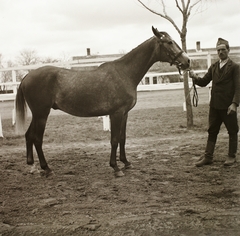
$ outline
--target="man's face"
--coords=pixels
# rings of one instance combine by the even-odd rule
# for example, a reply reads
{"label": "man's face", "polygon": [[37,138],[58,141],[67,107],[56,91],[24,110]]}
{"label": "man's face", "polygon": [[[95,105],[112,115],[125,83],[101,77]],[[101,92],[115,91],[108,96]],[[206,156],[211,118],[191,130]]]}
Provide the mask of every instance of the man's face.
{"label": "man's face", "polygon": [[228,58],[229,51],[226,47],[226,45],[221,46],[217,47],[217,51],[218,55],[221,60],[224,60]]}

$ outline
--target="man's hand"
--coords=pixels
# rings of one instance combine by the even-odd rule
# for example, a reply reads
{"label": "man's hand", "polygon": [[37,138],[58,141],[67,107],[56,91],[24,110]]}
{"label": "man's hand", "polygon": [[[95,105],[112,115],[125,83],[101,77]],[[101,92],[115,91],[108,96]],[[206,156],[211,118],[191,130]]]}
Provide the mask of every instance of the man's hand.
{"label": "man's hand", "polygon": [[236,113],[237,109],[237,105],[234,103],[232,103],[228,108],[227,114],[230,115]]}
{"label": "man's hand", "polygon": [[190,78],[195,79],[199,78],[198,77],[192,69],[190,71],[189,69],[189,74]]}

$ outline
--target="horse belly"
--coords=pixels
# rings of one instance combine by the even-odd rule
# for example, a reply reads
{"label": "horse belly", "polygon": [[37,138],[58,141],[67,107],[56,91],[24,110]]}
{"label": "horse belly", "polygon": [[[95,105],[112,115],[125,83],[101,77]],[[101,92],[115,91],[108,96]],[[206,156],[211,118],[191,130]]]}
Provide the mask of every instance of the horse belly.
{"label": "horse belly", "polygon": [[76,96],[76,94],[71,96],[69,94],[68,96],[61,99],[61,98],[56,101],[57,108],[65,112],[75,116],[85,117],[98,116],[105,115],[109,114],[110,110],[112,109],[111,106],[107,100],[102,98],[95,95],[80,95]]}
{"label": "horse belly", "polygon": [[100,116],[109,114],[109,109],[105,106],[102,104],[90,104],[86,102],[80,102],[76,104],[76,103],[63,104],[57,105],[59,109],[67,113],[75,116],[84,117]]}
{"label": "horse belly", "polygon": [[64,99],[60,99],[56,103],[59,109],[74,116],[85,117],[99,116],[108,115],[113,113],[120,109],[127,111],[133,107],[135,103],[135,99],[129,98],[128,99],[120,97],[115,94],[115,96],[109,94],[101,93],[100,91],[96,91],[90,94],[84,93],[80,93],[76,96],[75,92],[71,97],[70,93],[67,97],[65,95]]}

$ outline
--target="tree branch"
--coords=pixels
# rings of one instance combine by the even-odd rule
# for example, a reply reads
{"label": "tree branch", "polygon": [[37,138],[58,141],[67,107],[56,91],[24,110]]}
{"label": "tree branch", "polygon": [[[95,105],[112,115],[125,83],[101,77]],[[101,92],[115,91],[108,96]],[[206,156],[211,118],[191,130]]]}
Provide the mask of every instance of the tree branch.
{"label": "tree branch", "polygon": [[177,7],[182,14],[183,14],[183,11],[179,5],[178,0],[175,0],[176,4]]}
{"label": "tree branch", "polygon": [[146,5],[140,0],[137,1],[145,8],[151,12],[164,18],[164,15],[153,10]]}
{"label": "tree branch", "polygon": [[163,14],[152,9],[147,6],[140,0],[138,0],[139,4],[140,2],[142,6],[151,12],[169,21],[174,27],[181,36],[181,31],[177,25],[176,25],[174,21],[171,17],[167,15],[166,8],[163,0],[161,0],[161,1],[163,5],[163,10],[164,14]]}
{"label": "tree branch", "polygon": [[[200,0],[197,1],[192,5],[189,7],[189,16],[191,11],[192,9],[192,8],[200,2],[202,1]],[[190,0],[188,0],[189,2],[190,4]]]}
{"label": "tree branch", "polygon": [[161,0],[163,8],[163,12],[165,15],[166,16],[167,16],[165,3],[164,4],[164,0]]}

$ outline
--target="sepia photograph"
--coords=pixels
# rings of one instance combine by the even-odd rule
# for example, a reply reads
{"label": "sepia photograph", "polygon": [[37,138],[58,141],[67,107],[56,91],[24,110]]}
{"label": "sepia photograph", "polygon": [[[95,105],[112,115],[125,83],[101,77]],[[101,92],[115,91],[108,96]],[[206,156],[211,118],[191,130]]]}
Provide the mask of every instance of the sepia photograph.
{"label": "sepia photograph", "polygon": [[240,13],[240,0],[79,0],[0,0],[0,26],[1,30],[0,45],[0,236],[164,236],[238,236],[240,231],[240,163],[239,144],[240,62]]}

